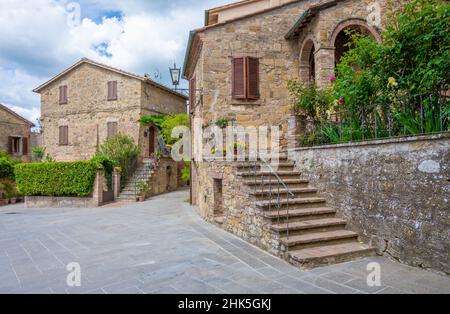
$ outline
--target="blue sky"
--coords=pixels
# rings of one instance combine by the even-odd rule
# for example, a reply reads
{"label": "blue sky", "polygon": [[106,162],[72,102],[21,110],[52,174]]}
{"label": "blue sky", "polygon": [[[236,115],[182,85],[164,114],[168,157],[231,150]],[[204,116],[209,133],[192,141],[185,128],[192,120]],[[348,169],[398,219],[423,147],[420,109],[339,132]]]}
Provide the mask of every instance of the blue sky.
{"label": "blue sky", "polygon": [[32,93],[33,89],[80,59],[86,57],[139,74],[149,73],[152,77],[157,73],[162,73],[161,83],[170,84],[168,69],[175,62],[182,66],[189,30],[203,26],[205,9],[236,1],[230,0],[82,0],[77,1],[63,0],[0,0],[0,7],[0,90],[0,102],[33,121],[40,116],[39,95]]}

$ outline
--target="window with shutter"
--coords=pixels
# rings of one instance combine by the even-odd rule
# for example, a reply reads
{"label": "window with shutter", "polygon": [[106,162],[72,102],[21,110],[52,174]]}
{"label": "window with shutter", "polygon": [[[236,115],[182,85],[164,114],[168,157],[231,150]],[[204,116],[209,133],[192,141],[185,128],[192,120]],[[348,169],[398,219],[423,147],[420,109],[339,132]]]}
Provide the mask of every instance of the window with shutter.
{"label": "window with shutter", "polygon": [[28,154],[28,138],[22,138],[22,154],[25,156],[29,155]]}
{"label": "window with shutter", "polygon": [[13,154],[13,144],[14,140],[13,137],[9,137],[8,140],[8,154],[11,155]]}
{"label": "window with shutter", "polygon": [[259,99],[260,94],[259,87],[259,59],[257,58],[252,57],[248,57],[246,58],[247,80],[246,82],[247,86],[247,98],[253,100]]}
{"label": "window with shutter", "polygon": [[67,90],[68,90],[67,86],[60,86],[59,89],[59,103],[60,105],[67,104],[68,102],[68,94]]}
{"label": "window with shutter", "polygon": [[232,65],[232,97],[236,99],[246,99],[246,84],[245,57],[239,57],[237,58],[233,58]]}
{"label": "window with shutter", "polygon": [[194,77],[189,80],[189,101],[190,107],[191,109],[195,108],[196,102],[196,78]]}
{"label": "window with shutter", "polygon": [[108,101],[113,101],[118,99],[118,95],[117,90],[118,90],[117,85],[118,87],[117,81],[111,81],[107,83],[108,91]]}
{"label": "window with shutter", "polygon": [[69,141],[68,140],[68,126],[60,126],[59,129],[59,145],[68,145]]}
{"label": "window with shutter", "polygon": [[109,139],[116,135],[118,131],[118,123],[116,122],[108,122],[107,125],[107,139]]}

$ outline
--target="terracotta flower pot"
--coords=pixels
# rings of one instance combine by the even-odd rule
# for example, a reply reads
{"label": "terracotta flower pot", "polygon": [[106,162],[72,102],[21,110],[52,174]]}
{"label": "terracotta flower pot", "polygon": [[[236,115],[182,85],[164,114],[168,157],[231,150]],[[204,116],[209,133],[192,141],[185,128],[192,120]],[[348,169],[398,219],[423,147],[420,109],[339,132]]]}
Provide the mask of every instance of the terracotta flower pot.
{"label": "terracotta flower pot", "polygon": [[138,197],[139,201],[140,202],[144,202],[145,200],[145,196],[140,196]]}
{"label": "terracotta flower pot", "polygon": [[7,205],[8,203],[8,201],[3,199],[0,199],[0,207],[3,206]]}
{"label": "terracotta flower pot", "polygon": [[10,198],[10,204],[16,204],[17,200],[16,198],[12,198],[11,200]]}

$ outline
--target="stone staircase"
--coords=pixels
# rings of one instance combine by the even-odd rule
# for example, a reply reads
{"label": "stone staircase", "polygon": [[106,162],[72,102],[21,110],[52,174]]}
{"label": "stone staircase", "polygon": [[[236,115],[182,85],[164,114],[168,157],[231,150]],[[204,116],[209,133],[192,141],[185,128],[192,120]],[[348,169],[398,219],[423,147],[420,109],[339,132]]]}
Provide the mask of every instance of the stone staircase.
{"label": "stone staircase", "polygon": [[[245,184],[250,188],[252,197],[255,207],[259,208],[262,216],[270,223],[271,230],[278,235],[278,240],[280,244],[281,255],[285,256],[292,264],[307,268],[343,262],[356,258],[369,256],[374,254],[374,249],[358,241],[358,234],[346,229],[347,222],[337,217],[335,209],[328,207],[325,199],[319,195],[317,189],[309,186],[309,181],[301,178],[301,173],[296,170],[293,162],[284,157],[280,159],[279,166],[276,170],[268,168],[262,161],[254,162],[245,162],[238,164],[238,175],[243,178]],[[278,177],[282,180],[286,187],[279,183]]]}
{"label": "stone staircase", "polygon": [[157,165],[156,165],[154,160],[149,158],[143,160],[138,166],[132,176],[127,182],[124,188],[119,195],[118,200],[136,200],[137,193],[136,186],[137,182],[142,181],[149,182],[152,175]]}

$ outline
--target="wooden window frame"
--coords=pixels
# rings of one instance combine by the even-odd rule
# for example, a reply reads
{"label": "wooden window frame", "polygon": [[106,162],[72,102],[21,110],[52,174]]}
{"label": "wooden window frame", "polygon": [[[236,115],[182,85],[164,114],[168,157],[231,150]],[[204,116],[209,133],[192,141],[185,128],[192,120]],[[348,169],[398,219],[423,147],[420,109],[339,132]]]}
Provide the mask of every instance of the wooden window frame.
{"label": "wooden window frame", "polygon": [[[232,60],[232,98],[236,100],[253,101],[260,99],[260,67],[259,58],[248,56],[243,57],[233,57]],[[243,81],[243,94],[237,93],[235,86],[236,74],[235,63],[237,59],[242,59],[243,65],[243,71],[242,75]],[[256,79],[255,77],[257,88],[257,93],[253,95],[250,95],[250,79],[251,81],[250,64],[251,60],[258,60],[257,64]]]}
{"label": "wooden window frame", "polygon": [[68,104],[68,87],[67,85],[63,85],[59,87],[59,105],[64,105]]}
{"label": "wooden window frame", "polygon": [[117,101],[118,99],[118,82],[116,81],[111,81],[107,82],[107,100],[110,101]]}

